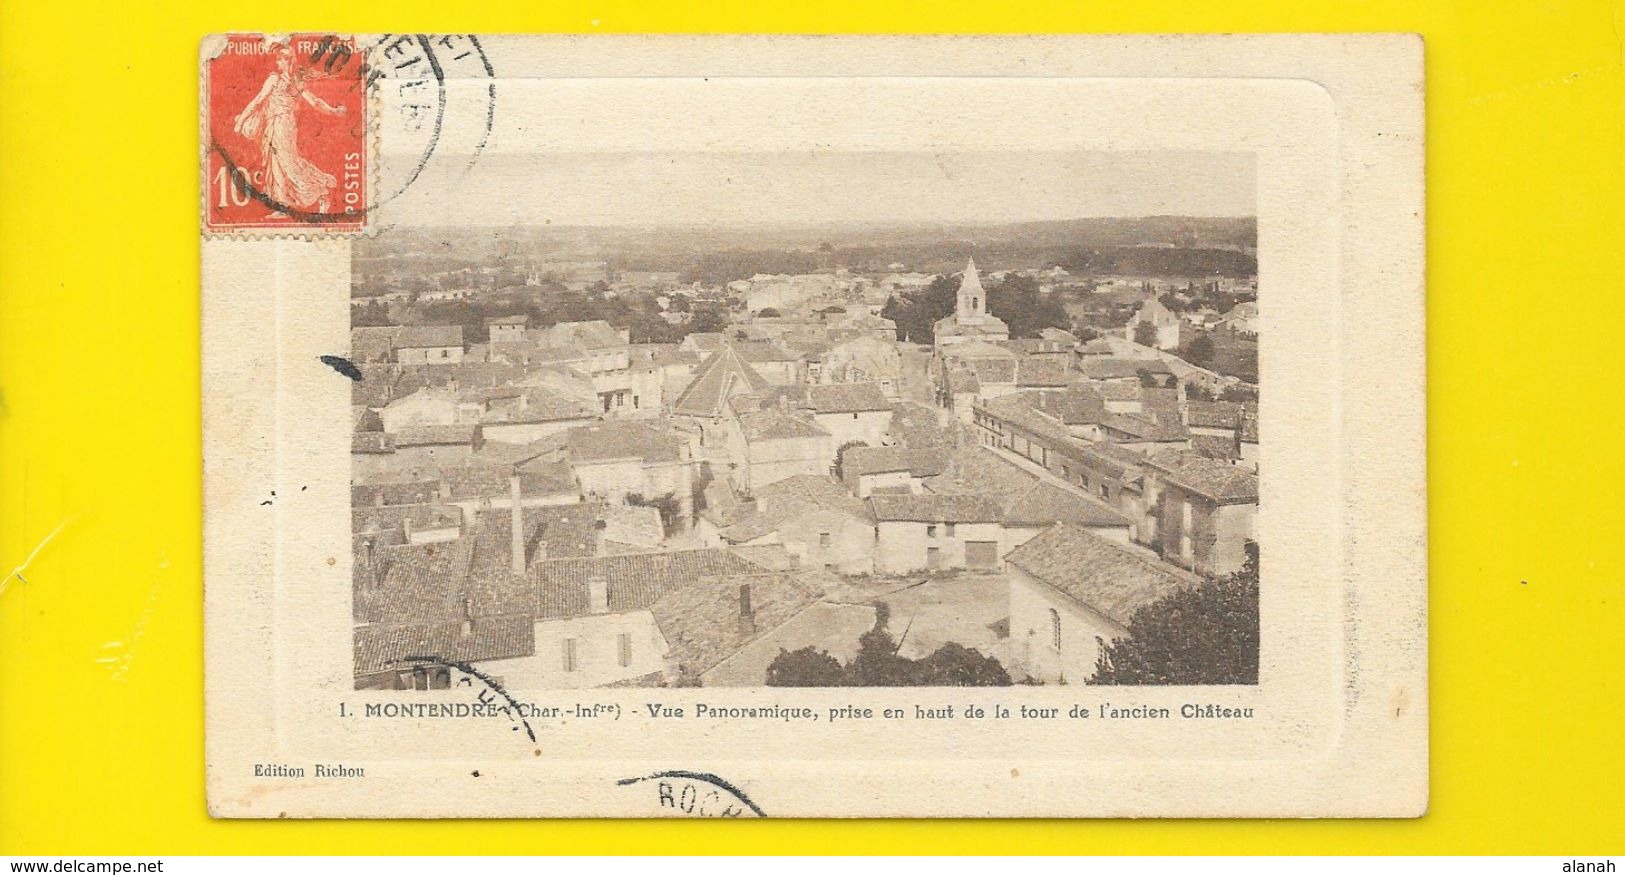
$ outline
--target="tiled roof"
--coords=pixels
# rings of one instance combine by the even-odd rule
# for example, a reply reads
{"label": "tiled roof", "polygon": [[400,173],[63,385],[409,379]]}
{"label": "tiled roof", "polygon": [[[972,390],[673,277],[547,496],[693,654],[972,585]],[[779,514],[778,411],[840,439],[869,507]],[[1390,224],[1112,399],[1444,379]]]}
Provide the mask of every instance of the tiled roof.
{"label": "tiled roof", "polygon": [[1085,376],[1092,379],[1123,379],[1136,377],[1142,372],[1154,374],[1172,374],[1167,364],[1158,359],[1099,357],[1084,357],[1077,362],[1077,370]]}
{"label": "tiled roof", "polygon": [[352,405],[352,433],[369,432],[383,432],[382,420],[376,411],[364,405]]}
{"label": "tiled roof", "polygon": [[603,531],[603,541],[631,546],[642,552],[659,546],[666,536],[658,508],[620,504],[607,504],[602,507]]}
{"label": "tiled roof", "polygon": [[352,453],[363,454],[389,454],[395,451],[393,442],[390,435],[382,432],[361,432],[352,434]]}
{"label": "tiled roof", "polygon": [[391,344],[393,349],[412,348],[463,347],[463,330],[461,325],[423,325],[419,326],[398,326]]}
{"label": "tiled roof", "polygon": [[942,473],[949,463],[949,456],[940,448],[912,448],[901,446],[871,447],[856,446],[848,448],[843,455],[841,464],[843,477],[854,478],[869,474],[908,471],[915,477],[931,477]]}
{"label": "tiled roof", "polygon": [[629,363],[634,367],[663,367],[698,364],[699,354],[680,351],[677,343],[639,343],[630,345]]}
{"label": "tiled roof", "polygon": [[697,583],[701,578],[758,573],[765,569],[722,549],[691,550],[554,560],[535,563],[529,573],[535,589],[537,617],[554,619],[593,614],[589,599],[589,581],[596,578],[607,582],[608,610],[616,613],[647,609],[663,596],[676,589]]}
{"label": "tiled roof", "polygon": [[988,496],[1002,508],[1002,521],[1011,525],[1032,526],[1062,521],[1091,526],[1111,526],[1128,525],[1128,519],[1098,500],[1042,478],[987,448],[971,447],[954,454],[944,475],[928,479],[925,484],[933,493]]}
{"label": "tiled roof", "polygon": [[374,363],[392,361],[393,341],[396,330],[396,326],[363,326],[351,328],[350,358],[357,363]]}
{"label": "tiled roof", "polygon": [[967,360],[966,364],[973,370],[981,383],[1007,384],[1016,382],[1017,362],[1014,358],[1005,359],[979,358]]}
{"label": "tiled roof", "polygon": [[1188,424],[1192,427],[1217,428],[1233,430],[1239,417],[1242,423],[1243,440],[1256,443],[1258,439],[1258,417],[1256,401],[1248,403],[1220,401],[1211,402],[1191,401],[1187,405]]}
{"label": "tiled roof", "polygon": [[391,625],[371,625],[356,627],[354,634],[354,671],[357,676],[379,672],[408,669],[419,662],[413,657],[467,663],[532,656],[535,652],[534,625],[531,616],[478,617],[470,622],[466,634],[461,620]]}
{"label": "tiled roof", "polygon": [[1024,571],[1063,594],[1121,625],[1127,626],[1135,611],[1166,595],[1195,584],[1199,580],[1195,576],[1076,526],[1057,524],[1014,549],[1006,558],[1007,563]]}
{"label": "tiled roof", "polygon": [[893,414],[888,432],[899,445],[911,447],[931,447],[941,449],[954,446],[955,441],[954,430],[944,424],[938,412],[940,408],[931,407],[912,401],[900,401],[892,405]]}
{"label": "tiled roof", "polygon": [[[603,529],[599,526],[606,510],[605,504],[595,501],[586,501],[573,504],[522,507],[521,523],[527,559],[532,561],[539,557],[550,559],[580,558],[596,556]],[[501,547],[496,558],[512,571],[512,520],[510,508],[494,508],[479,515],[479,522],[493,536],[492,543]]]}
{"label": "tiled roof", "polygon": [[597,350],[627,345],[618,331],[606,321],[600,320],[591,321],[558,323],[550,328],[550,336],[560,343],[574,344],[588,350]]}
{"label": "tiled roof", "polygon": [[477,429],[476,425],[421,425],[400,429],[391,436],[396,448],[419,446],[457,445],[471,446]]}
{"label": "tiled roof", "polygon": [[686,339],[690,346],[698,349],[703,352],[713,352],[725,345],[725,336],[719,332],[694,332],[687,335]]}
{"label": "tiled roof", "polygon": [[821,509],[835,511],[867,523],[871,520],[867,507],[831,477],[807,474],[801,474],[773,482],[754,490],[755,510],[724,530],[721,536],[733,543],[746,543],[776,530],[788,521],[798,519]]}
{"label": "tiled roof", "polygon": [[963,523],[1000,522],[1002,515],[1000,507],[993,499],[980,495],[947,494],[928,494],[914,495],[872,495],[869,500],[875,519],[881,522],[948,522]]}
{"label": "tiled roof", "polygon": [[1111,413],[1106,416],[1102,424],[1106,428],[1123,436],[1128,441],[1173,442],[1186,440],[1189,436],[1187,431],[1177,418],[1161,419],[1146,415]]}
{"label": "tiled roof", "polygon": [[359,534],[386,532],[401,529],[409,522],[414,530],[461,527],[464,518],[461,507],[436,504],[410,504],[406,505],[358,506],[352,508],[352,534]]}
{"label": "tiled roof", "polygon": [[1208,458],[1228,461],[1238,458],[1233,437],[1215,435],[1195,434],[1190,437],[1190,449],[1192,453]]}
{"label": "tiled roof", "polygon": [[925,486],[935,494],[962,494],[983,495],[1002,505],[1008,504],[1030,491],[1039,479],[1036,475],[1002,456],[996,451],[985,447],[971,446],[959,450],[951,456],[943,473],[926,480]]}
{"label": "tiled roof", "polygon": [[1068,363],[1065,359],[1041,356],[1019,359],[1016,381],[1020,386],[1066,386],[1070,375]]}
{"label": "tiled roof", "polygon": [[776,408],[768,409],[742,414],[739,418],[741,429],[747,442],[755,442],[771,440],[828,437],[829,433],[811,421]]}
{"label": "tiled roof", "polygon": [[740,357],[730,345],[724,344],[704,360],[696,370],[690,383],[673,404],[673,412],[692,416],[717,417],[723,415],[728,398],[733,394],[760,390],[768,387],[770,382]]}
{"label": "tiled roof", "polygon": [[1256,503],[1259,497],[1257,476],[1244,469],[1222,461],[1186,452],[1164,451],[1152,455],[1148,464],[1171,484],[1220,504],[1235,504]]}
{"label": "tiled roof", "polygon": [[351,381],[351,404],[376,408],[385,407],[395,396],[395,386],[398,375],[397,366],[388,363],[366,362],[357,360],[357,366],[362,375],[362,380]]}
{"label": "tiled roof", "polygon": [[529,321],[528,315],[524,314],[514,314],[496,317],[489,317],[483,320],[486,326],[503,325],[527,325]]}
{"label": "tiled roof", "polygon": [[638,420],[610,420],[572,428],[566,433],[569,455],[577,464],[635,458],[648,462],[674,462],[680,460],[684,443],[680,437],[660,425]]}
{"label": "tiled roof", "polygon": [[[445,501],[470,501],[484,498],[505,500],[511,493],[511,477],[517,472],[514,465],[472,460],[465,464],[440,466],[438,473],[445,490]],[[578,491],[573,470],[567,462],[540,462],[518,468],[522,497],[532,497],[550,495],[574,494]]]}
{"label": "tiled roof", "polygon": [[1015,354],[1005,346],[1000,344],[977,340],[972,340],[949,346],[942,351],[943,358],[967,360],[982,359],[1011,360],[1015,359]]}
{"label": "tiled roof", "polygon": [[1107,415],[1102,395],[1085,386],[1072,385],[1064,392],[1046,392],[1041,395],[1035,408],[1055,417],[1067,425],[1099,424]]}
{"label": "tiled roof", "polygon": [[[697,675],[715,666],[753,640],[780,626],[817,600],[819,591],[790,575],[781,573],[704,579],[668,592],[654,602],[651,609],[662,635],[670,647],[669,657],[686,673]],[[742,588],[749,588],[750,620],[742,618]]]}
{"label": "tiled roof", "polygon": [[819,414],[876,411],[890,411],[891,407],[877,383],[858,383],[824,384],[808,386],[808,403]]}
{"label": "tiled roof", "polygon": [[1088,527],[1127,527],[1130,522],[1125,516],[1098,500],[1047,481],[1039,481],[1024,494],[1006,506],[1004,520],[1005,524],[1030,526],[1061,522]]}
{"label": "tiled roof", "polygon": [[412,482],[375,484],[361,483],[352,483],[352,508],[386,505],[404,505],[433,503],[440,500],[439,483],[432,479]]}
{"label": "tiled roof", "polygon": [[358,607],[357,623],[399,624],[443,621],[460,617],[463,611],[464,584],[471,562],[473,542],[468,537],[452,541],[419,545],[377,546],[373,551],[372,579],[376,582]]}
{"label": "tiled roof", "polygon": [[764,341],[752,341],[748,342],[737,342],[732,344],[741,358],[747,362],[754,363],[794,362],[800,360],[800,356],[785,349],[776,343]]}
{"label": "tiled roof", "polygon": [[978,324],[961,324],[954,313],[934,322],[933,330],[934,336],[991,336],[1008,334],[1008,327],[1005,321],[986,313]]}
{"label": "tiled roof", "polygon": [[955,367],[948,371],[947,382],[949,391],[953,394],[981,394],[981,384],[975,371],[965,367]]}

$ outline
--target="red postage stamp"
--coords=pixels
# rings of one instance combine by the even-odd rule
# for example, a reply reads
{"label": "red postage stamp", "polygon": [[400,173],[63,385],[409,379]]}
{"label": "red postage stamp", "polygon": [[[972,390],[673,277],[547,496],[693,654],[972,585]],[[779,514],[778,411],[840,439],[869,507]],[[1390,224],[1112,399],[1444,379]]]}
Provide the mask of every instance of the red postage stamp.
{"label": "red postage stamp", "polygon": [[368,211],[368,156],[364,64],[352,38],[328,34],[295,34],[277,39],[255,34],[234,34],[205,62],[204,101],[206,117],[203,206],[205,230],[269,229],[355,231],[365,228]]}

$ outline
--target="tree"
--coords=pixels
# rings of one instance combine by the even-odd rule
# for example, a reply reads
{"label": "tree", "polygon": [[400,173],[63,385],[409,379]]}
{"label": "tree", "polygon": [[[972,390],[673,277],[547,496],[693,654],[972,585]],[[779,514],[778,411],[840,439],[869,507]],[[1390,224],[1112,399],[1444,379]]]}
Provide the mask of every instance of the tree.
{"label": "tree", "polygon": [[1241,570],[1171,594],[1137,610],[1129,620],[1129,636],[1103,645],[1091,684],[1257,684],[1259,661],[1259,572],[1257,543],[1250,541],[1246,545],[1246,559]]}
{"label": "tree", "polygon": [[1011,679],[1005,668],[994,658],[954,642],[948,642],[916,664],[916,684],[925,686],[1011,686]]}
{"label": "tree", "polygon": [[765,685],[781,687],[833,687],[846,685],[846,672],[840,661],[825,650],[816,649],[811,645],[794,651],[787,651],[782,648],[766,670]]}
{"label": "tree", "polygon": [[877,601],[875,626],[860,636],[857,654],[844,666],[826,651],[808,647],[795,651],[782,651],[767,668],[765,683],[772,686],[1006,686],[1012,684],[1009,675],[997,659],[952,642],[943,645],[927,657],[915,660],[899,655],[900,644],[889,632],[890,609],[886,603]]}
{"label": "tree", "polygon": [[1217,353],[1217,349],[1211,337],[1204,333],[1199,335],[1187,345],[1183,353],[1183,357],[1192,364],[1205,367],[1213,363]]}
{"label": "tree", "polygon": [[837,451],[834,472],[835,479],[844,481],[844,458],[847,451],[854,447],[868,447],[867,443],[861,440],[852,440],[840,446]]}
{"label": "tree", "polygon": [[1005,321],[1012,338],[1036,337],[1043,328],[1069,328],[1070,321],[1061,303],[1052,295],[1043,294],[1033,276],[1008,272],[1001,281],[987,289],[987,308],[990,313]]}
{"label": "tree", "polygon": [[1141,321],[1136,324],[1134,332],[1134,342],[1143,346],[1157,347],[1157,330],[1154,324],[1148,321]]}
{"label": "tree", "polygon": [[767,307],[757,312],[757,316],[764,318],[777,318],[781,316],[781,312],[777,308],[771,307]]}

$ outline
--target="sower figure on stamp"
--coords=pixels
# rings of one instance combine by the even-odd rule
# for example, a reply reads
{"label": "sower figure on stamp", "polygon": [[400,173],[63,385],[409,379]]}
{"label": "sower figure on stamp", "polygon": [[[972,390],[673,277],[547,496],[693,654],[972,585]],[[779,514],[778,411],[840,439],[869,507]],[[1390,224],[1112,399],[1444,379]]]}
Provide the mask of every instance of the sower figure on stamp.
{"label": "sower figure on stamp", "polygon": [[[276,71],[269,75],[256,96],[234,120],[235,132],[259,144],[265,178],[263,191],[280,207],[307,210],[313,206],[322,213],[329,211],[329,193],[337,184],[334,176],[325,172],[299,154],[297,140],[296,102],[301,99],[318,110],[333,115],[345,115],[347,107],[331,105],[305,88],[306,73],[296,71],[292,49],[284,45],[278,52]],[[271,217],[286,217],[286,213],[279,209]]]}

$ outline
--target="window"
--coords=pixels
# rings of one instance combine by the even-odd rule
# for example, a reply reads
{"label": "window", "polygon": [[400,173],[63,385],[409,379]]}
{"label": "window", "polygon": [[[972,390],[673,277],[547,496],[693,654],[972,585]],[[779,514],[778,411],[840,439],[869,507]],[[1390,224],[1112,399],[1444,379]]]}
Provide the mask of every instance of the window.
{"label": "window", "polygon": [[945,523],[946,532],[945,533],[947,537],[955,537],[955,528],[956,524],[952,522]]}
{"label": "window", "polygon": [[1061,617],[1056,609],[1051,608],[1049,611],[1051,622],[1051,627],[1052,647],[1057,651],[1061,650],[1062,644]]}
{"label": "window", "polygon": [[619,636],[618,641],[618,648],[619,664],[624,667],[630,666],[632,660],[631,639],[630,634],[622,632]]}
{"label": "window", "polygon": [[853,420],[855,420],[859,419],[859,413],[855,412],[852,415]]}
{"label": "window", "polygon": [[633,395],[632,400],[634,409],[638,409],[640,405],[640,397],[637,395]]}
{"label": "window", "polygon": [[937,526],[934,524],[928,524],[926,528],[927,537],[937,537]]}
{"label": "window", "polygon": [[1103,498],[1109,498],[1108,487],[1106,483],[1102,482],[1099,488],[1100,493]]}
{"label": "window", "polygon": [[823,548],[830,548],[832,539],[830,532],[822,532],[819,536],[819,545]]}
{"label": "window", "polygon": [[577,639],[573,638],[566,638],[563,643],[563,669],[567,672],[574,672],[578,670],[577,647]]}

